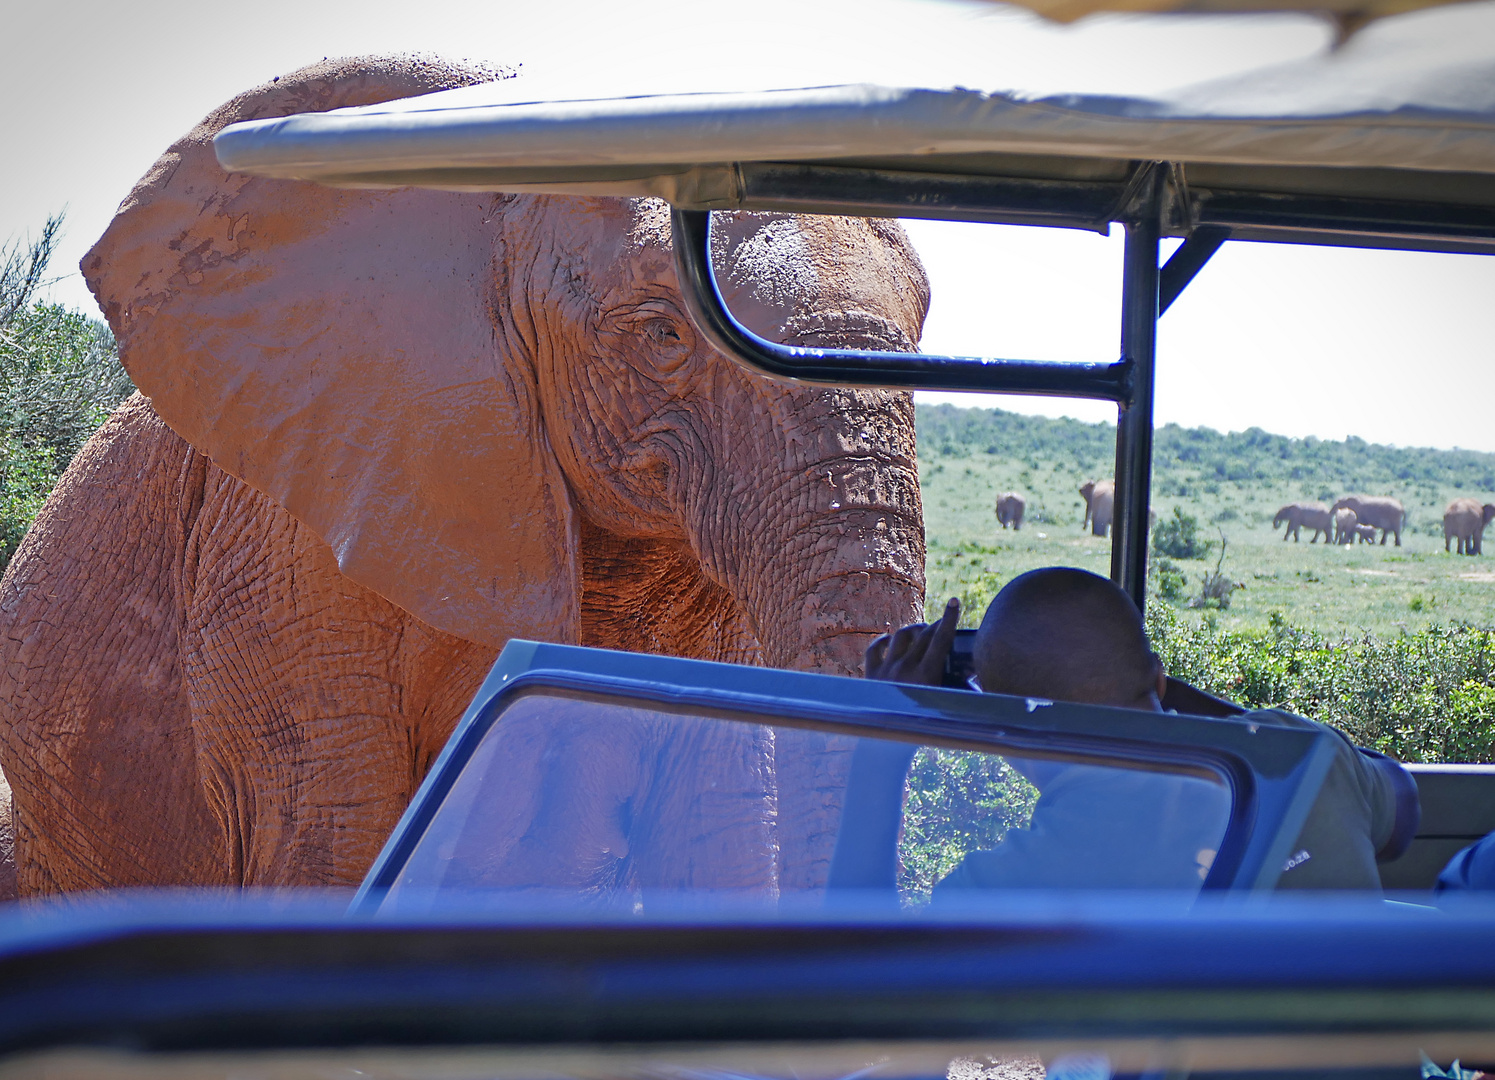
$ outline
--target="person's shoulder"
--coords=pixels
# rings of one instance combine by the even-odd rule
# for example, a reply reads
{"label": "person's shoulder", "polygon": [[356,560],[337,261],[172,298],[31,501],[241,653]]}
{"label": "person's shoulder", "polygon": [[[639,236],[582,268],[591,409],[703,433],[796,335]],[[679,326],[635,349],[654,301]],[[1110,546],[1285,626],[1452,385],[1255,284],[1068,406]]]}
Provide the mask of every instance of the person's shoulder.
{"label": "person's shoulder", "polygon": [[1304,728],[1320,730],[1333,730],[1329,726],[1283,709],[1273,708],[1249,710],[1234,718],[1239,723],[1296,728]]}
{"label": "person's shoulder", "polygon": [[1259,726],[1271,726],[1323,732],[1334,736],[1345,748],[1358,749],[1348,735],[1332,725],[1317,721],[1283,709],[1268,708],[1249,711],[1235,718],[1239,722]]}

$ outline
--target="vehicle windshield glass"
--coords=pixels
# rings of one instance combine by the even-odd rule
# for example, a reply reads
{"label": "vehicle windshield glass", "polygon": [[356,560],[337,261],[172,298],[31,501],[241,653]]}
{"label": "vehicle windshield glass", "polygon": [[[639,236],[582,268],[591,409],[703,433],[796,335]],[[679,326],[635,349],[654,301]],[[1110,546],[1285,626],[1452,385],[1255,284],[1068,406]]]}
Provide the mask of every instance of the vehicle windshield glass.
{"label": "vehicle windshield glass", "polygon": [[393,882],[384,904],[401,908],[436,890],[554,891],[642,913],[653,897],[702,891],[765,900],[822,894],[829,888],[895,890],[904,906],[968,901],[986,891],[1012,888],[1198,890],[1231,823],[1232,791],[1224,779],[1204,769],[1166,771],[1132,762],[1053,752],[1015,754],[887,737],[873,738],[580,698],[549,690],[515,697],[482,737]]}

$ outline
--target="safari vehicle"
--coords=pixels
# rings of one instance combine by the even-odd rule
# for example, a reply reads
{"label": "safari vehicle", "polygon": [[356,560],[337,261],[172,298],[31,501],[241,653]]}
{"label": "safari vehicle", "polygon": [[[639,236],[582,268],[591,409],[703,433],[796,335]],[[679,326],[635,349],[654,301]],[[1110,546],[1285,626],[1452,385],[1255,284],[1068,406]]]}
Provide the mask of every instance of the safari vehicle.
{"label": "safari vehicle", "polygon": [[[1155,714],[511,641],[348,909],[298,897],[87,904],[12,918],[0,933],[0,1076],[750,1077],[818,1078],[1016,1075],[1040,1058],[1054,1075],[1416,1075],[1421,1057],[1495,1063],[1495,906],[1434,906],[1429,886],[1449,853],[1495,826],[1495,775],[1479,767],[1417,770],[1422,830],[1382,872],[1402,903],[1371,895],[1295,900],[1273,892],[1333,755],[1332,735],[1230,720],[1231,706],[1175,685],[1176,714]],[[217,138],[228,169],[329,184],[660,196],[671,203],[679,274],[697,327],[726,354],[771,376],[819,383],[1071,395],[1118,405],[1114,578],[1143,605],[1156,321],[1223,243],[1262,241],[1495,253],[1495,114],[1487,89],[1494,66],[1448,69],[1418,38],[1374,85],[1333,54],[1208,101],[1042,100],[950,89],[842,86],[732,94],[525,102],[505,83],[379,106],[239,124]],[[710,211],[736,208],[1126,230],[1121,358],[1078,364],[786,347],[753,336],[726,309],[710,269]],[[950,897],[935,887],[952,836],[998,847],[1025,830],[1037,776],[1061,768],[1124,791],[1109,840],[1070,859],[1075,876]],[[914,759],[901,822],[883,829],[856,804],[858,758],[891,746]],[[971,779],[966,802],[921,802],[920,764],[938,758]],[[719,775],[678,775],[672,746],[720,746]],[[766,744],[805,766],[767,779],[741,763]],[[1160,267],[1160,240],[1172,235],[1184,244]]]}

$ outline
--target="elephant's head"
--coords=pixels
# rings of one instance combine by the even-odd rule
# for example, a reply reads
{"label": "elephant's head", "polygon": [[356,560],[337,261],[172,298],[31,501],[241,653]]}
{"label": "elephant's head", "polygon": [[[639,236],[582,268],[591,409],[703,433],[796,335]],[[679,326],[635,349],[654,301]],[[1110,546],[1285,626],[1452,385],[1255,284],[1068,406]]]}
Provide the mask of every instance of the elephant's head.
{"label": "elephant's head", "polygon": [[[277,501],[330,545],[343,572],[443,631],[495,646],[514,636],[659,649],[837,671],[855,670],[868,635],[917,618],[922,608],[924,546],[910,396],[896,393],[790,387],[744,371],[711,349],[685,315],[673,269],[667,208],[657,202],[403,190],[355,191],[224,174],[213,157],[211,135],[234,120],[369,103],[490,78],[485,72],[411,60],[356,60],[317,65],[240,96],[171,148],[131,195],[83,268],[119,340],[124,364],[166,423],[221,467]],[[897,225],[849,219],[721,214],[715,263],[730,300],[756,330],[784,341],[910,349],[918,339],[929,296],[920,262]]]}

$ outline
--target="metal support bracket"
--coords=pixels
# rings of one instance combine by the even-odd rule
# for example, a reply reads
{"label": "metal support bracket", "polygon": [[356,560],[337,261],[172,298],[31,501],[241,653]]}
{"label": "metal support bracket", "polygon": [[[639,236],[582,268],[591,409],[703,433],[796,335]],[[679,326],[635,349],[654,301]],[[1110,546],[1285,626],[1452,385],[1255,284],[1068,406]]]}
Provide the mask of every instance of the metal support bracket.
{"label": "metal support bracket", "polygon": [[1169,259],[1160,272],[1159,295],[1159,315],[1166,312],[1204,266],[1231,235],[1228,227],[1203,225],[1195,228]]}

